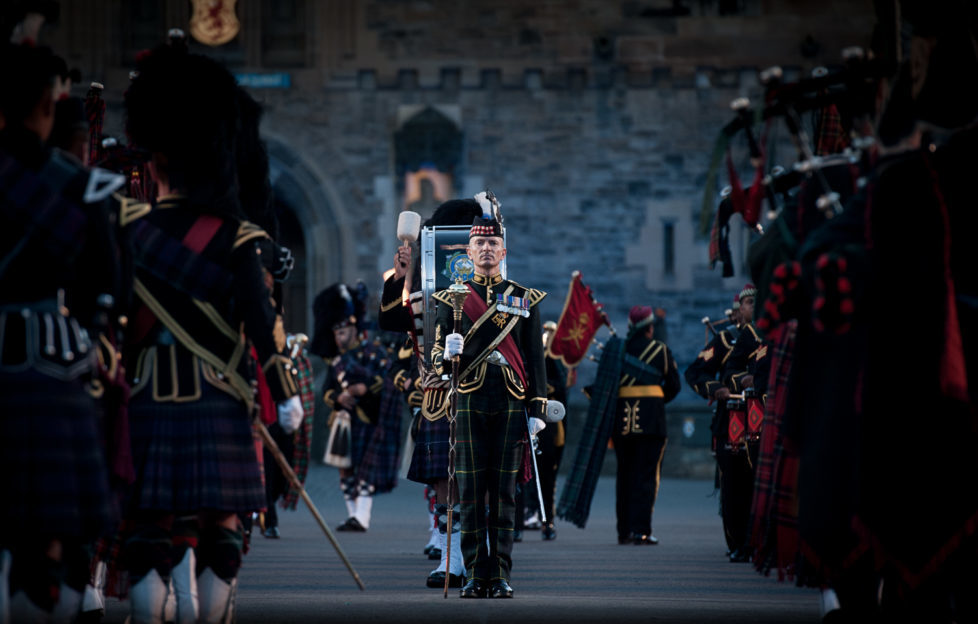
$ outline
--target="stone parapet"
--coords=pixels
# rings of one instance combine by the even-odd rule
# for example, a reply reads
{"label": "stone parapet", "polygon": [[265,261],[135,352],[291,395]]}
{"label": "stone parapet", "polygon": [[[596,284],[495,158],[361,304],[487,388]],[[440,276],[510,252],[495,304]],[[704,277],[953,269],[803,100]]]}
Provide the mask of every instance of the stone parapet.
{"label": "stone parapet", "polygon": [[[395,71],[361,68],[352,76],[344,75],[330,76],[325,83],[326,91],[369,91],[374,90],[397,91],[442,91],[451,92],[471,90],[526,90],[530,91],[597,90],[616,88],[633,90],[713,88],[733,90],[757,89],[758,75],[766,66],[732,65],[734,66],[672,64],[615,65],[554,68],[533,67],[519,70],[503,67],[480,67],[400,68]],[[812,69],[795,66],[785,66],[786,77],[798,77]],[[302,86],[308,87],[310,80],[303,76]]]}

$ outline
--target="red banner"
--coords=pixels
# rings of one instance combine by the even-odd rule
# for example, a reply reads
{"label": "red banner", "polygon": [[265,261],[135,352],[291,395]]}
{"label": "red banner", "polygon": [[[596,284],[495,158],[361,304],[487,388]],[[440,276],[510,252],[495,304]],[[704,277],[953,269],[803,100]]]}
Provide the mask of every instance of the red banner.
{"label": "red banner", "polygon": [[592,297],[590,288],[583,284],[580,273],[575,271],[572,276],[564,306],[554,334],[547,349],[547,355],[561,361],[569,368],[576,367],[585,357],[594,336],[601,325],[610,325],[606,315]]}

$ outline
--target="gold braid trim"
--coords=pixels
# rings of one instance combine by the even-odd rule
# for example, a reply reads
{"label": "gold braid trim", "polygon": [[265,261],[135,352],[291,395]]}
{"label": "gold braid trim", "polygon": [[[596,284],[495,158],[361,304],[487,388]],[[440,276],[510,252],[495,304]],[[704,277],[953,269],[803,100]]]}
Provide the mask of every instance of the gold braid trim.
{"label": "gold braid trim", "polygon": [[248,221],[242,221],[238,228],[232,248],[233,251],[238,248],[246,242],[260,238],[265,238],[272,239],[269,235],[257,225]]}
{"label": "gold braid trim", "polygon": [[216,355],[198,343],[167,311],[137,277],[134,281],[134,292],[174,336],[191,352],[223,374],[227,380],[250,411],[254,405],[254,395],[250,384],[236,370],[238,365],[245,350],[245,343],[240,335],[236,335],[237,343],[230,359],[226,362]]}
{"label": "gold braid trim", "polygon": [[118,193],[113,193],[113,197],[120,203],[119,220],[119,225],[123,228],[135,221],[145,216],[151,212],[152,208],[151,203],[139,202],[133,199],[122,195]]}

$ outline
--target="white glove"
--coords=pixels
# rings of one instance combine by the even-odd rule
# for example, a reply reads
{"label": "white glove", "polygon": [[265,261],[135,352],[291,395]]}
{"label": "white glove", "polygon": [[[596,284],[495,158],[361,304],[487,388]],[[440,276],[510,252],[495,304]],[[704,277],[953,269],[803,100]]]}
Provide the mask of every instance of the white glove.
{"label": "white glove", "polygon": [[529,417],[529,432],[531,436],[535,436],[545,428],[546,424],[543,420],[536,417]]}
{"label": "white glove", "polygon": [[291,434],[295,432],[302,421],[304,414],[300,397],[297,395],[286,401],[279,403],[277,407],[278,417],[278,421],[283,430],[287,434]]}
{"label": "white glove", "polygon": [[445,359],[451,360],[462,353],[464,349],[464,340],[462,335],[457,333],[453,333],[446,336],[445,341]]}

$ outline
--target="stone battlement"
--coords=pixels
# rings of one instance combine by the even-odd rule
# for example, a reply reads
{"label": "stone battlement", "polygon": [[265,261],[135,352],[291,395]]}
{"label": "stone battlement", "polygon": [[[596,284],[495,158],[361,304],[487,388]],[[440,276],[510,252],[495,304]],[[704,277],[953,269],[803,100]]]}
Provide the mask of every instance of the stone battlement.
{"label": "stone battlement", "polygon": [[[516,90],[537,91],[546,90],[661,89],[723,89],[741,91],[759,88],[758,75],[763,67],[700,67],[690,68],[670,66],[648,67],[642,68],[623,65],[605,67],[545,69],[462,68],[444,67],[431,69],[403,68],[393,73],[387,70],[361,69],[354,75],[335,76],[327,83],[326,90],[393,91],[407,91]],[[783,67],[786,82],[796,80],[809,72],[798,66]]]}

